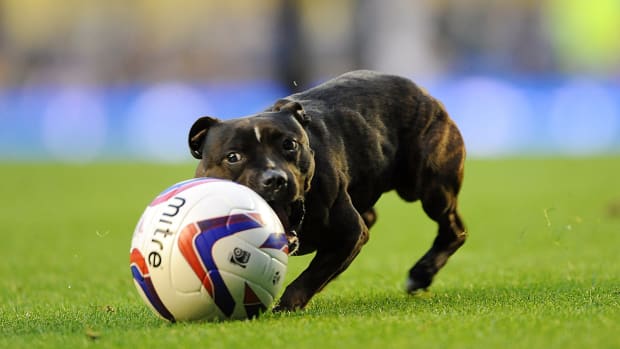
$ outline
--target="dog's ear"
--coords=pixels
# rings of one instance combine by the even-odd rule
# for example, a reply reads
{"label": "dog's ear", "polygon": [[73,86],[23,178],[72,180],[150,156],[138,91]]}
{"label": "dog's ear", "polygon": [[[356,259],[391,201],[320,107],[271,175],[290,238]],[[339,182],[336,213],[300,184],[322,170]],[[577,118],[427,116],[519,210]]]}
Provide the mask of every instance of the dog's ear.
{"label": "dog's ear", "polygon": [[208,130],[213,126],[221,122],[219,119],[207,116],[198,119],[192,126],[189,132],[188,139],[188,143],[192,156],[197,159],[202,159],[202,146],[207,134]]}
{"label": "dog's ear", "polygon": [[306,113],[300,103],[295,101],[291,101],[283,99],[275,103],[273,107],[272,106],[272,111],[277,112],[287,111],[291,113],[295,118],[302,126],[306,126],[310,121],[310,117]]}

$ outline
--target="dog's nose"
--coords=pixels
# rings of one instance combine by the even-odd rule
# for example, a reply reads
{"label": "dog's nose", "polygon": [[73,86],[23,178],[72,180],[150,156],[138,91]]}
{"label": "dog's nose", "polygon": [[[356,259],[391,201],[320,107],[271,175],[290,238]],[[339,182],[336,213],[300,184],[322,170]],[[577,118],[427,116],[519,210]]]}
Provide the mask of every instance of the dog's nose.
{"label": "dog's nose", "polygon": [[264,190],[271,192],[276,192],[286,186],[287,182],[286,177],[286,173],[281,170],[271,169],[267,169],[261,176],[261,184]]}

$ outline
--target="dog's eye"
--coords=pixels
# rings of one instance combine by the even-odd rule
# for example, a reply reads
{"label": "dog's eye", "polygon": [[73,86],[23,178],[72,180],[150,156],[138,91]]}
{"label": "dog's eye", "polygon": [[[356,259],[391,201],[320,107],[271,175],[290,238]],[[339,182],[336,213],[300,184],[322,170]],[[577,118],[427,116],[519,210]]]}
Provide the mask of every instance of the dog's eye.
{"label": "dog's eye", "polygon": [[236,152],[231,152],[226,155],[225,159],[228,163],[232,164],[241,161],[242,157],[240,153]]}
{"label": "dog's eye", "polygon": [[283,142],[282,146],[284,150],[289,151],[296,151],[298,148],[298,142],[294,140],[290,139],[285,139]]}

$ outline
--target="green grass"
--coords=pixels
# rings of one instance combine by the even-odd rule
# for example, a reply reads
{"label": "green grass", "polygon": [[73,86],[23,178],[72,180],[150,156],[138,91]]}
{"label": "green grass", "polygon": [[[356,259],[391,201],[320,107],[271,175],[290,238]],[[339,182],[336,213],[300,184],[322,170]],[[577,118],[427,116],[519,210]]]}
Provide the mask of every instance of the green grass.
{"label": "green grass", "polygon": [[[406,204],[390,193],[378,203],[379,219],[368,244],[350,268],[314,299],[305,311],[287,314],[267,314],[253,321],[168,324],[153,315],[138,296],[130,277],[128,262],[130,237],[144,206],[162,189],[193,174],[193,165],[99,164],[86,166],[45,164],[0,164],[0,222],[2,229],[0,247],[0,348],[153,347],[272,348],[620,348],[620,184],[620,158],[469,160],[460,205],[471,238],[451,259],[428,292],[411,297],[402,292],[406,271],[428,249],[435,234],[435,225],[423,215],[419,204]],[[290,258],[288,281],[298,274],[309,260],[307,256]]]}

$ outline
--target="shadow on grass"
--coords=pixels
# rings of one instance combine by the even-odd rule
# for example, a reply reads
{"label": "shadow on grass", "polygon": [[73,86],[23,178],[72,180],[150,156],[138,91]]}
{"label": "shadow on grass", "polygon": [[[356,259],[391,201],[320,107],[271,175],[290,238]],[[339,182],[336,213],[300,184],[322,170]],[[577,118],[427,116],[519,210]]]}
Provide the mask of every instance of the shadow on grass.
{"label": "shadow on grass", "polygon": [[472,314],[489,313],[499,309],[525,312],[536,309],[562,313],[587,309],[606,308],[620,310],[620,284],[613,280],[598,280],[594,282],[576,281],[575,280],[533,283],[510,286],[505,285],[494,287],[485,286],[480,288],[473,287],[463,288],[435,289],[410,295],[397,291],[371,294],[329,295],[316,297],[305,310],[293,313],[277,314],[270,314],[269,317],[286,317],[290,318],[305,317],[340,316],[375,316],[382,313],[395,316],[446,313]]}
{"label": "shadow on grass", "polygon": [[[256,320],[236,322],[225,322],[222,326],[233,326],[237,323],[251,326],[255,323],[264,325],[271,322],[279,323],[283,320],[298,320],[343,317],[358,318],[384,316],[390,317],[414,316],[419,317],[430,316],[484,314],[503,310],[518,313],[539,312],[565,314],[589,312],[604,308],[610,311],[620,311],[620,285],[615,280],[597,280],[597,282],[557,281],[524,284],[511,286],[454,288],[436,288],[412,296],[396,290],[374,293],[349,291],[336,294],[322,294],[316,297],[304,311],[277,313],[268,312]],[[96,337],[100,332],[155,331],[166,328],[181,329],[196,323],[172,324],[158,318],[141,304],[131,304],[115,308],[108,306],[76,306],[68,309],[49,307],[44,307],[28,312],[0,313],[1,324],[0,335],[5,338],[24,335],[55,334],[82,334],[88,337]],[[216,323],[207,326],[221,325]]]}

